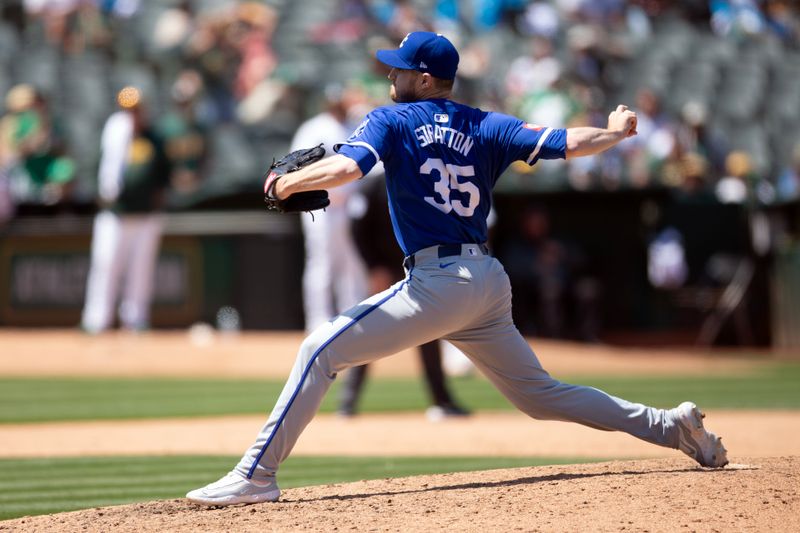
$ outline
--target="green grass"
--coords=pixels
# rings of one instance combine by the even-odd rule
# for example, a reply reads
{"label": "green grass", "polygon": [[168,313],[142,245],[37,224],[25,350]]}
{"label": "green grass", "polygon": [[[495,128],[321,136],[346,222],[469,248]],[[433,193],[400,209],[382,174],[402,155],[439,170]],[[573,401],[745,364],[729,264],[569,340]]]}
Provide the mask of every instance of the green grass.
{"label": "green grass", "polygon": [[[283,386],[283,381],[174,379],[4,378],[0,380],[0,423],[11,423],[48,421],[147,418],[236,414],[267,414]],[[568,382],[594,386],[625,399],[662,407],[672,406],[689,398],[705,408],[765,408],[800,409],[800,364],[766,364],[748,376],[640,377],[558,377]],[[362,400],[362,412],[391,412],[421,410],[428,405],[421,379],[403,379],[376,379],[368,381]],[[451,381],[456,395],[468,407],[478,410],[507,410],[513,407],[483,378],[460,378]],[[335,383],[323,402],[321,412],[335,411],[339,383]]]}
{"label": "green grass", "polygon": [[[151,500],[183,497],[187,491],[216,480],[236,464],[238,457],[226,456],[175,456],[171,457],[124,457],[0,460],[0,521],[11,518]],[[285,488],[372,479],[451,472],[581,462],[586,459],[506,458],[466,457],[460,458],[425,457],[420,458],[398,457],[376,458],[328,457],[292,457],[281,466],[279,482]]]}
{"label": "green grass", "polygon": [[[249,380],[131,379],[42,379],[0,378],[0,423],[72,420],[146,418],[256,413],[267,415],[284,382]],[[215,480],[234,465],[238,457],[203,456],[135,457],[0,460],[0,519],[156,499],[182,497],[186,491]],[[627,399],[659,406],[670,406],[689,398],[706,408],[769,408],[800,409],[800,364],[765,364],[748,376],[573,377],[557,376],[564,381],[594,386]],[[281,487],[285,488],[365,479],[582,461],[586,459],[452,458],[383,458],[291,457],[281,466]],[[418,411],[428,405],[421,379],[369,380],[362,401],[364,412]],[[481,410],[511,410],[510,404],[483,378],[460,378],[451,381],[456,394],[469,408]],[[327,396],[321,411],[335,410],[338,383]]]}

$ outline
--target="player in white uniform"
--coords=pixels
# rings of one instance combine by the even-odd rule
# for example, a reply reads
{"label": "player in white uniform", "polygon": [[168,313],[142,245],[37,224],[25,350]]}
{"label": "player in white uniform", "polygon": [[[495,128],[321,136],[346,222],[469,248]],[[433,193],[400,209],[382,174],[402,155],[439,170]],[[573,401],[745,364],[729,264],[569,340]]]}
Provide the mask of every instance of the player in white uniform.
{"label": "player in white uniform", "polygon": [[[324,210],[313,213],[302,213],[301,220],[305,242],[305,266],[302,281],[306,331],[310,332],[334,316],[358,303],[367,296],[367,276],[366,269],[353,241],[350,218],[347,211],[348,200],[358,187],[358,183],[352,182],[329,192],[330,205]],[[332,154],[334,144],[347,137],[351,131],[347,128],[348,111],[358,103],[355,95],[337,87],[329,87],[325,93],[327,109],[303,123],[297,131],[291,144],[291,151],[323,143],[327,153]]]}
{"label": "player in white uniform", "polygon": [[169,165],[160,140],[148,125],[139,90],[128,87],[119,92],[118,99],[121,109],[108,118],[102,132],[101,141],[101,157],[98,174],[98,191],[101,207],[94,220],[91,251],[91,261],[81,325],[88,333],[101,333],[113,325],[116,303],[119,298],[119,317],[123,327],[134,331],[148,328],[158,252],[164,221],[159,211],[169,176]]}
{"label": "player in white uniform", "polygon": [[396,105],[375,109],[338,150],[339,154],[279,178],[273,192],[280,199],[297,192],[331,188],[360,178],[380,159],[384,164],[390,211],[397,240],[405,254],[406,278],[316,329],[301,345],[294,369],[269,418],[254,443],[231,472],[218,481],[186,494],[189,499],[209,506],[278,500],[280,494],[275,475],[305,426],[310,422],[338,372],[441,337],[461,349],[499,390],[520,410],[537,419],[572,421],[598,429],[622,431],[651,443],[682,450],[703,466],[721,467],[727,464],[726,452],[719,439],[703,427],[701,413],[693,403],[685,402],[673,409],[659,409],[617,398],[595,388],[567,384],[550,377],[512,321],[510,282],[501,264],[488,253],[486,220],[491,206],[491,190],[502,172],[516,159],[532,165],[540,159],[570,158],[602,152],[636,133],[636,115],[622,105],[610,114],[607,128],[552,129],[529,124],[510,116],[469,107],[449,100],[459,55],[447,38],[431,32],[409,33],[397,50],[380,50],[377,58],[392,67],[390,93]]}

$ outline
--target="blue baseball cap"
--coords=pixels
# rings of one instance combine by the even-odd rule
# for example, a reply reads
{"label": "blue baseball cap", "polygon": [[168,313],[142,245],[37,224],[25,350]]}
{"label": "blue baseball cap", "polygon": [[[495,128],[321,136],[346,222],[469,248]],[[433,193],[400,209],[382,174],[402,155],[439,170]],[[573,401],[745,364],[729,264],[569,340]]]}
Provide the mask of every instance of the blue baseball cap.
{"label": "blue baseball cap", "polygon": [[440,34],[420,31],[409,33],[403,40],[397,50],[377,50],[376,55],[377,59],[387,65],[395,68],[418,71],[428,73],[437,78],[451,80],[455,78],[459,60],[459,55],[453,44],[446,38]]}

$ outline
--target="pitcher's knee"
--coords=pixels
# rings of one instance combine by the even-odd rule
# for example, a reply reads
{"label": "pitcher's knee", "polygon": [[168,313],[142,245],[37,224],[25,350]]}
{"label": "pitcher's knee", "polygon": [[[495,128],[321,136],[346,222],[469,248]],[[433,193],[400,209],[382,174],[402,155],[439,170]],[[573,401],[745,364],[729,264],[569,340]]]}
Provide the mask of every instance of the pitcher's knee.
{"label": "pitcher's knee", "polygon": [[318,327],[307,336],[306,337],[301,344],[299,351],[300,356],[307,361],[311,359],[318,352],[330,341],[330,336],[326,334],[324,325],[319,327]]}
{"label": "pitcher's knee", "polygon": [[315,364],[331,379],[335,378],[336,374],[349,366],[342,363],[336,355],[331,345],[335,339],[335,332],[330,331],[329,322],[316,329],[304,339],[300,346],[299,357],[307,364],[313,360]]}

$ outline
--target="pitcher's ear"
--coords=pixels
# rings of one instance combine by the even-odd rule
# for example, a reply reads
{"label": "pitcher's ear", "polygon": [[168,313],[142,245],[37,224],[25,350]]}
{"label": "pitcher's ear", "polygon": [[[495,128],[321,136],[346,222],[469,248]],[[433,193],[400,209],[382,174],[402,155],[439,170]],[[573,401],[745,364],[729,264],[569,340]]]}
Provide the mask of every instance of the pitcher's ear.
{"label": "pitcher's ear", "polygon": [[434,82],[433,81],[433,77],[428,73],[421,73],[420,79],[421,81],[421,85],[424,87],[432,87]]}

